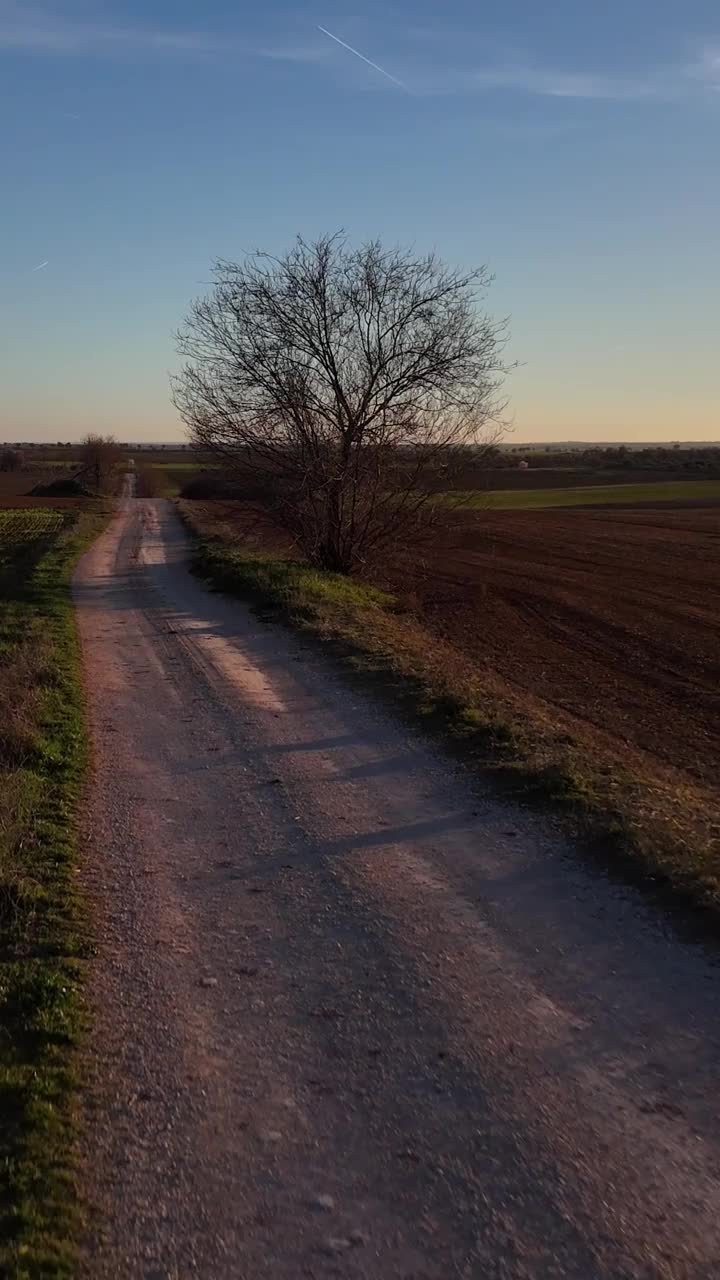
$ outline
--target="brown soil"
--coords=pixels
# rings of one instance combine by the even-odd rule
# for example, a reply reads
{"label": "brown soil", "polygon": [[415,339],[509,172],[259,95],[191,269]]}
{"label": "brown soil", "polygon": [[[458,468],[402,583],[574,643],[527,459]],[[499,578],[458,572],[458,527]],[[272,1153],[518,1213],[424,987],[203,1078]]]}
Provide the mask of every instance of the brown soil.
{"label": "brown soil", "polygon": [[615,741],[620,748],[634,747],[706,784],[717,784],[720,755],[720,513],[717,509],[665,510],[464,513],[424,551],[398,552],[374,577],[421,614],[425,625],[515,686]]}
{"label": "brown soil", "polygon": [[0,473],[0,503],[12,502],[15,506],[15,500],[27,497],[35,486],[50,483],[61,475],[66,473],[53,468],[46,468]]}

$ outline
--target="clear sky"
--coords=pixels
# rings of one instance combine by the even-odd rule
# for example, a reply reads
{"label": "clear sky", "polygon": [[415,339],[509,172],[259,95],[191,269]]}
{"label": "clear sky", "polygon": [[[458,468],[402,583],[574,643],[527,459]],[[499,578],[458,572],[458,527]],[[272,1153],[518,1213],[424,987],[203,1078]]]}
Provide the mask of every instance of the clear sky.
{"label": "clear sky", "polygon": [[[715,0],[388,0],[243,3],[235,0],[0,0],[0,439],[66,439],[95,427],[128,439],[180,440],[183,431],[168,398],[168,373],[177,365],[172,335],[217,257],[234,258],[256,247],[282,251],[298,232],[307,237],[344,227],[354,240],[376,236],[437,251],[452,264],[486,263],[496,275],[487,309],[511,316],[512,356],[523,363],[508,384],[517,442],[547,439],[718,439],[720,435],[717,365],[720,331],[720,8]],[[320,25],[389,73],[374,68],[319,30]]]}

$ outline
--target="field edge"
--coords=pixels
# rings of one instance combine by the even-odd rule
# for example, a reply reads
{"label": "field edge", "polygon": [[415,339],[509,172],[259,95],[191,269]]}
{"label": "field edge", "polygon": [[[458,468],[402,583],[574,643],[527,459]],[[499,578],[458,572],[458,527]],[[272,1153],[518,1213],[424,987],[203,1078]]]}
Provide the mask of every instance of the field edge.
{"label": "field edge", "polygon": [[720,479],[690,479],[684,481],[617,482],[612,484],[586,485],[530,489],[494,490],[452,493],[447,496],[447,503],[458,510],[532,510],[619,507],[643,507],[683,505],[701,505],[709,502],[720,503]]}

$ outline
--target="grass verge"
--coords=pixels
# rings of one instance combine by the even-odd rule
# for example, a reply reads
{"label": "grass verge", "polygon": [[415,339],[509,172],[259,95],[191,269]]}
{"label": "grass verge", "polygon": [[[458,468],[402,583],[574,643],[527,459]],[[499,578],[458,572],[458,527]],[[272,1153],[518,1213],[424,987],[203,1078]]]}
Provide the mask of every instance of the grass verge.
{"label": "grass verge", "polygon": [[412,719],[455,750],[514,800],[541,806],[563,817],[583,838],[586,847],[607,867],[667,898],[707,911],[714,930],[720,908],[720,822],[706,794],[682,777],[660,775],[656,763],[604,753],[600,743],[569,732],[567,722],[553,716],[525,690],[517,691],[431,632],[390,597],[360,581],[316,571],[302,562],[232,542],[232,528],[208,513],[213,504],[178,503],[179,512],[194,534],[194,570],[215,588],[250,599],[323,640],[346,670],[374,686]]}
{"label": "grass verge", "polygon": [[0,974],[0,1275],[17,1280],[58,1279],[74,1275],[74,1237],[79,1223],[71,1154],[74,1123],[75,1066],[73,1053],[84,1022],[80,983],[83,961],[89,946],[83,910],[75,884],[75,811],[86,761],[79,655],[70,592],[70,577],[75,561],[107,521],[109,512],[100,509],[67,515],[61,532],[6,560],[0,582]]}

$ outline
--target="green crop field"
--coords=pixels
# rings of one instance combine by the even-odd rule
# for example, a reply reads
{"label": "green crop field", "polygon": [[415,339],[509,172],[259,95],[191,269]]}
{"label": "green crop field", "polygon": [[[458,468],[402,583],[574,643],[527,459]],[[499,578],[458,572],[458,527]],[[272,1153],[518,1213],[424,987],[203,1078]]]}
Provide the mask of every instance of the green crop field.
{"label": "green crop field", "polygon": [[519,490],[471,491],[447,496],[448,503],[457,503],[464,508],[509,509],[515,510],[581,506],[630,505],[634,504],[720,500],[720,480],[689,480],[596,486]]}
{"label": "green crop field", "polygon": [[54,535],[62,528],[68,517],[59,511],[38,508],[13,509],[0,510],[0,567],[9,564],[18,554],[22,554],[33,545]]}

